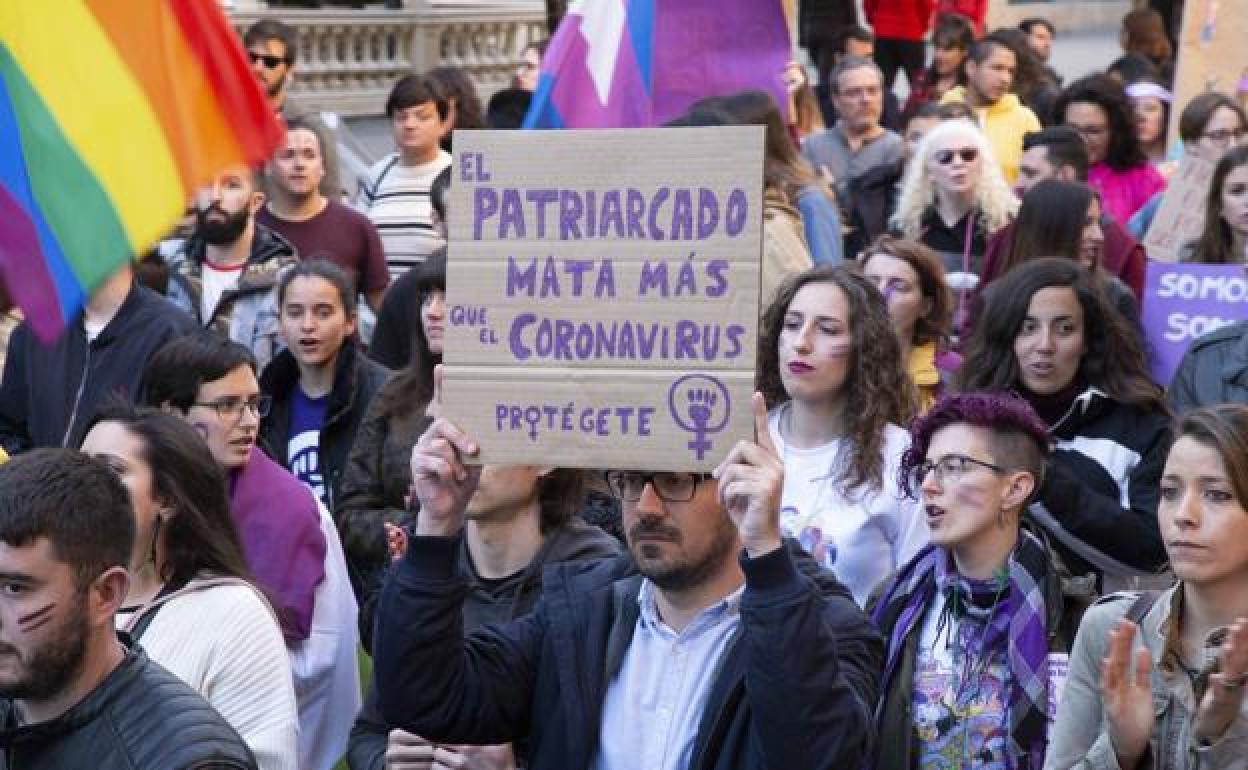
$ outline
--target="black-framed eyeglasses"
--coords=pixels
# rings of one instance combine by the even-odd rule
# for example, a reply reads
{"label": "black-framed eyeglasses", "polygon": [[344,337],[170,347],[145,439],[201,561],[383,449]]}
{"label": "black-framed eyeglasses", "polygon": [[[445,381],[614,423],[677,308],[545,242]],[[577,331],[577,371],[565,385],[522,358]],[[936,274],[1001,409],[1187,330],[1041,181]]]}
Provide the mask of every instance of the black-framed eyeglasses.
{"label": "black-framed eyeglasses", "polygon": [[710,474],[704,473],[676,472],[665,472],[647,473],[628,471],[610,471],[605,475],[608,485],[613,493],[622,501],[635,502],[640,499],[646,485],[651,484],[659,498],[668,502],[686,502],[693,498],[698,483],[710,478]]}
{"label": "black-framed eyeglasses", "polygon": [[959,478],[973,466],[983,467],[997,474],[1006,473],[1005,469],[997,465],[960,454],[947,454],[935,460],[926,460],[917,467],[915,471],[917,481],[922,482],[931,472],[935,471],[937,481],[942,482]]}
{"label": "black-framed eyeglasses", "polygon": [[1202,134],[1200,138],[1222,145],[1237,141],[1242,137],[1244,132],[1238,129],[1231,129],[1217,129],[1208,131]]}
{"label": "black-framed eyeglasses", "polygon": [[262,54],[248,51],[248,56],[252,65],[258,62],[262,62],[266,69],[274,69],[282,64],[289,63],[288,58],[269,54]]}
{"label": "black-framed eyeglasses", "polygon": [[964,163],[969,163],[974,162],[978,156],[979,152],[978,148],[972,147],[966,147],[956,150],[943,150],[936,153],[935,158],[938,163],[942,165],[948,165],[952,163],[955,156],[960,157]]}
{"label": "black-framed eyeglasses", "polygon": [[208,402],[196,402],[192,405],[214,409],[221,419],[236,419],[241,418],[244,408],[249,409],[259,418],[267,417],[270,411],[272,403],[272,396],[265,394],[261,394],[244,400],[236,397],[228,397]]}

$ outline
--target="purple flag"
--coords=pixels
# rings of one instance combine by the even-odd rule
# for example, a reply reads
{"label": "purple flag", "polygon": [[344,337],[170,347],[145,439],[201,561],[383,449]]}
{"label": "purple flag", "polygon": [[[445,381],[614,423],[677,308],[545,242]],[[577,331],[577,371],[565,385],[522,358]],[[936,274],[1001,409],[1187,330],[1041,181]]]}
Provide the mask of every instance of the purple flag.
{"label": "purple flag", "polygon": [[789,102],[781,74],[793,54],[782,0],[583,0],[570,8],[544,55],[540,81],[525,122],[525,128],[620,128],[657,126],[677,117],[698,99],[750,89],[769,90],[785,114]]}

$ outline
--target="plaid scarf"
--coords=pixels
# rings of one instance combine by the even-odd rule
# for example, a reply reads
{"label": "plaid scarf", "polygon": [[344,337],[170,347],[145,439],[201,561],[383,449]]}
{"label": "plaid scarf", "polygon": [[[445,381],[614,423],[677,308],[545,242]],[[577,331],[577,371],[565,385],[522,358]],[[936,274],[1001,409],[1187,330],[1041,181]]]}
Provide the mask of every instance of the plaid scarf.
{"label": "plaid scarf", "polygon": [[1042,767],[1047,743],[1048,635],[1044,585],[1049,563],[1048,551],[1039,540],[1024,529],[1009,559],[1004,581],[971,581],[957,574],[950,552],[929,544],[894,579],[873,612],[873,621],[881,628],[888,618],[896,618],[889,635],[882,691],[889,692],[909,635],[915,631],[939,590],[955,613],[972,621],[959,623],[958,644],[973,645],[977,651],[1005,650],[1010,690],[1008,704],[1010,731],[1009,767],[1021,770],[1038,770]]}

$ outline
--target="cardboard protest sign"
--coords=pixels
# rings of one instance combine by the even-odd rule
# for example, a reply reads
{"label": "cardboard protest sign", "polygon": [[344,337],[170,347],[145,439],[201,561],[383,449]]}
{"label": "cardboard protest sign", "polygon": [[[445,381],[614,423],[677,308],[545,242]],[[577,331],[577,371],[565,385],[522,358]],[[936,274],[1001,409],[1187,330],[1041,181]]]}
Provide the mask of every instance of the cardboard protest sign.
{"label": "cardboard protest sign", "polygon": [[1210,161],[1188,153],[1183,159],[1179,168],[1169,181],[1160,206],[1145,236],[1143,244],[1150,259],[1168,262],[1176,262],[1180,260],[1183,248],[1191,242],[1199,238],[1203,227],[1207,197],[1214,166]]}
{"label": "cardboard protest sign", "polygon": [[1141,318],[1145,336],[1151,352],[1151,369],[1154,380],[1164,386],[1170,382],[1185,352],[1196,339],[1225,325],[1248,318],[1248,276],[1243,265],[1174,264],[1149,261]]}
{"label": "cardboard protest sign", "polygon": [[1174,98],[1170,121],[1169,144],[1178,141],[1178,120],[1182,109],[1195,95],[1213,89],[1235,97],[1242,77],[1248,73],[1248,64],[1244,56],[1244,46],[1248,36],[1248,4],[1240,0],[1187,0],[1184,9],[1177,54],[1174,84]]}
{"label": "cardboard protest sign", "polygon": [[738,439],[753,437],[750,397],[754,387],[761,245],[763,128],[739,127],[561,131],[457,131],[451,191],[443,388],[443,412],[478,440],[483,463],[653,470],[710,470]]}

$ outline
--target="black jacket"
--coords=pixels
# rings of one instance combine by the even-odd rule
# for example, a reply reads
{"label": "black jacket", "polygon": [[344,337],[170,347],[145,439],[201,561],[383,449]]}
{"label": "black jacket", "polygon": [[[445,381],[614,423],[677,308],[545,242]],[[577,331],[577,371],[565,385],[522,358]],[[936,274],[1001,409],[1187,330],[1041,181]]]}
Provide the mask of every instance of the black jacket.
{"label": "black jacket", "polygon": [[1147,410],[1119,403],[1093,387],[1077,397],[1068,414],[1049,429],[1057,445],[1049,460],[1037,498],[1028,512],[1049,534],[1052,546],[1074,575],[1114,572],[1103,565],[1116,561],[1128,574],[1157,571],[1167,562],[1158,522],[1159,484],[1170,442],[1170,417],[1163,409]]}
{"label": "black jacket", "polygon": [[[435,741],[493,744],[528,738],[527,765],[531,770],[586,770],[595,758],[605,696],[631,642],[639,611],[637,592],[640,581],[631,558],[551,567],[544,576],[542,595],[534,612],[509,624],[485,627],[464,638],[461,609],[467,587],[458,565],[459,538],[415,537],[384,587],[378,614],[375,669],[381,712],[390,723]],[[758,559],[741,558],[746,582],[740,606],[741,630],[725,652],[707,697],[694,746],[690,770],[722,770],[798,768],[813,770],[861,767],[871,742],[873,708],[878,692],[882,652],[880,639],[845,587],[793,544]]]}
{"label": "black jacket", "polygon": [[[327,496],[326,507],[333,512],[339,499],[341,478],[358,429],[370,403],[390,375],[388,370],[360,353],[354,342],[347,339],[337,359],[333,385],[319,442],[319,460]],[[290,350],[282,350],[265,368],[260,379],[261,390],[273,398],[271,410],[260,426],[260,440],[269,456],[282,467],[290,468],[288,453],[290,434],[291,402],[299,377],[298,365]]]}
{"label": "black jacket", "polygon": [[57,341],[47,346],[34,337],[27,323],[22,323],[12,334],[0,389],[0,445],[11,454],[35,447],[78,447],[84,426],[108,395],[115,395],[131,402],[137,401],[141,375],[148,358],[169,340],[195,330],[194,321],[161,296],[135,283],[115,316],[89,344],[81,318],[70,325]]}
{"label": "black jacket", "polygon": [[1248,322],[1238,322],[1218,329],[1199,338],[1191,344],[1175,373],[1168,392],[1168,398],[1176,413],[1181,414],[1195,408],[1223,403],[1248,404]]}
{"label": "black jacket", "polygon": [[[558,563],[591,561],[613,557],[620,553],[619,542],[601,530],[585,523],[574,517],[563,526],[548,533],[537,553],[504,595],[494,591],[472,569],[466,539],[461,539],[460,567],[468,581],[468,594],[465,599],[464,630],[469,633],[486,624],[504,622],[523,616],[532,610],[540,595],[543,573],[547,567]],[[385,755],[387,736],[390,728],[379,712],[375,684],[366,697],[361,712],[352,728],[347,757],[350,770],[385,770]]]}
{"label": "black jacket", "polygon": [[0,699],[0,770],[68,770],[72,768],[91,768],[95,770],[250,770],[257,767],[250,750],[230,725],[192,688],[148,658],[138,645],[130,646],[122,663],[87,697],[55,720],[19,727],[13,701]]}
{"label": "black jacket", "polygon": [[410,365],[412,357],[412,334],[420,328],[420,295],[418,287],[420,269],[410,268],[391,283],[387,290],[379,310],[368,353],[371,358],[384,366],[396,371]]}

